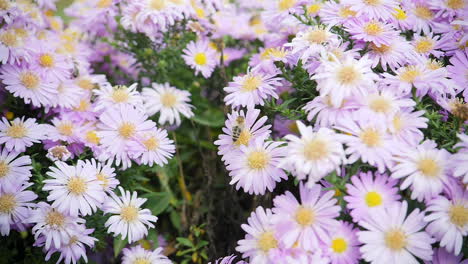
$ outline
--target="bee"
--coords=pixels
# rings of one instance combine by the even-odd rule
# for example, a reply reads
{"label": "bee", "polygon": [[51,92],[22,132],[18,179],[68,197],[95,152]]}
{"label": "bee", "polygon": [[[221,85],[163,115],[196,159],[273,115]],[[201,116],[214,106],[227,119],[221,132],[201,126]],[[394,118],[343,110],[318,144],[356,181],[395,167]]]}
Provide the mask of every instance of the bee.
{"label": "bee", "polygon": [[236,119],[235,124],[232,129],[232,138],[235,143],[239,138],[242,132],[244,128],[245,122],[245,118],[241,116],[238,116]]}

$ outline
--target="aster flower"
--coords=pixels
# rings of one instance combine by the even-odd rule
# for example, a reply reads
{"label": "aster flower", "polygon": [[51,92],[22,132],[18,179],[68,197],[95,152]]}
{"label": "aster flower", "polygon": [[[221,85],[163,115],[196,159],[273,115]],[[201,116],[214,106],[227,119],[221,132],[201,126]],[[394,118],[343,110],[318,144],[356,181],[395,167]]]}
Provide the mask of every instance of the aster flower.
{"label": "aster flower", "polygon": [[412,51],[412,47],[410,43],[400,36],[394,36],[393,38],[389,39],[389,43],[386,45],[382,44],[378,46],[373,43],[369,43],[369,50],[367,54],[373,62],[372,67],[374,68],[380,64],[383,70],[387,71],[387,65],[390,69],[394,70],[407,63],[409,58],[415,57],[416,55],[414,51]]}
{"label": "aster flower", "polygon": [[331,25],[341,25],[345,23],[349,20],[357,16],[357,12],[352,10],[350,5],[345,5],[341,3],[331,2],[326,2],[320,11],[320,15],[321,21],[326,24]]}
{"label": "aster flower", "polygon": [[451,164],[454,169],[453,170],[453,176],[456,177],[461,177],[463,182],[468,184],[468,136],[463,134],[458,134],[458,136],[461,141],[461,142],[454,146],[457,147],[461,147],[461,148],[458,152],[453,155],[452,154]]}
{"label": "aster flower", "polygon": [[333,130],[326,128],[321,128],[314,132],[311,126],[306,126],[301,122],[297,120],[297,126],[301,135],[300,138],[291,134],[284,137],[288,140],[287,153],[284,159],[281,163],[284,168],[293,173],[300,180],[305,179],[308,175],[308,184],[313,184],[334,170],[339,171],[339,166],[347,161],[344,153],[343,146],[337,138],[336,134]]}
{"label": "aster flower", "polygon": [[428,233],[432,235],[440,242],[440,246],[445,248],[447,251],[457,255],[461,253],[463,242],[463,238],[468,235],[468,190],[464,190],[460,187],[457,186],[452,189],[452,196],[450,200],[447,197],[439,195],[428,201],[426,210],[429,214],[423,219],[429,223],[426,229]]}
{"label": "aster flower", "polygon": [[23,29],[24,35],[19,32],[18,28],[10,27],[1,28],[0,33],[0,62],[4,64],[13,64],[17,63],[21,60],[29,60],[31,56],[31,50],[27,46],[27,42],[30,38],[30,34],[25,30]]}
{"label": "aster flower", "polygon": [[67,115],[63,115],[60,117],[54,117],[52,120],[52,125],[49,125],[47,131],[48,138],[55,141],[64,141],[68,143],[72,143],[79,142],[79,138],[81,134],[81,124],[73,120]]}
{"label": "aster flower", "polygon": [[338,107],[334,107],[331,102],[331,95],[325,96],[317,96],[311,101],[306,104],[303,108],[307,114],[307,120],[311,121],[315,119],[314,125],[320,127],[326,127],[331,128],[332,126],[337,124],[338,120],[348,117],[351,112],[359,107],[359,106],[352,97],[350,98],[344,98],[342,104]]}
{"label": "aster flower", "polygon": [[49,44],[55,40],[46,39],[46,40],[34,44],[37,48],[34,53],[31,66],[33,71],[38,72],[42,75],[46,77],[57,81],[64,80],[69,78],[71,73],[72,67],[71,63],[67,62],[65,56],[57,53],[54,49],[54,45]]}
{"label": "aster flower", "polygon": [[464,95],[465,99],[468,99],[468,89],[465,88],[468,87],[468,75],[467,77],[466,73],[468,70],[468,52],[466,51],[457,51],[450,59],[450,63],[453,65],[448,65],[447,68],[450,77],[457,85],[461,87],[465,87],[464,91]]}
{"label": "aster flower", "polygon": [[444,52],[438,49],[447,50],[447,39],[439,36],[435,36],[431,33],[425,36],[418,36],[416,35],[413,41],[413,48],[416,53],[421,55],[427,57],[430,55],[432,55],[437,58],[438,58],[444,55]]}
{"label": "aster flower", "polygon": [[208,46],[208,41],[204,40],[200,40],[196,42],[192,41],[187,45],[186,49],[183,50],[184,54],[182,56],[186,64],[195,70],[195,74],[201,73],[205,78],[209,78],[214,70],[217,63],[215,59],[216,57],[216,52]]}
{"label": "aster flower", "polygon": [[405,178],[399,188],[403,190],[411,186],[411,198],[420,201],[428,201],[433,197],[439,194],[443,188],[443,184],[447,181],[448,175],[448,162],[450,159],[450,154],[444,149],[438,149],[435,141],[427,140],[418,145],[401,149],[397,154],[396,152],[393,159],[397,164],[391,168],[392,172],[392,177],[396,179]]}
{"label": "aster flower", "polygon": [[77,216],[80,214],[84,216],[91,214],[100,208],[106,196],[101,186],[98,184],[96,176],[96,168],[89,163],[79,160],[76,166],[72,166],[60,161],[55,162],[55,167],[50,167],[50,171],[46,173],[53,179],[47,179],[43,181],[45,184],[43,188],[44,191],[49,191],[49,194],[47,198],[48,201],[53,201],[52,206],[62,212],[64,212],[72,216]]}
{"label": "aster flower", "polygon": [[390,19],[394,9],[398,7],[398,1],[392,0],[344,0],[339,3],[349,6],[351,10],[355,11],[357,16],[369,17],[373,19],[377,19],[386,20]]}
{"label": "aster flower", "polygon": [[413,210],[407,217],[408,205],[405,200],[401,203],[395,203],[390,207],[383,210],[376,211],[367,218],[362,220],[359,224],[366,230],[357,232],[358,240],[365,245],[359,247],[364,259],[372,264],[377,263],[419,263],[415,257],[425,260],[431,260],[433,255],[431,244],[435,242],[431,236],[422,230],[426,225],[423,220],[424,214],[418,209]]}
{"label": "aster flower", "polygon": [[434,252],[433,257],[431,261],[423,262],[426,264],[468,264],[468,259],[462,260],[463,258],[463,254],[455,255],[452,254],[448,252],[443,248],[434,248]]}
{"label": "aster flower", "polygon": [[9,122],[4,116],[0,122],[0,144],[4,144],[5,148],[10,151],[23,152],[34,143],[40,143],[41,140],[45,139],[46,125],[41,125],[36,123],[36,119],[32,118],[25,119],[25,117],[17,118]]}
{"label": "aster flower", "polygon": [[365,219],[376,210],[380,210],[387,207],[396,202],[400,199],[397,186],[398,181],[388,177],[386,174],[381,174],[375,173],[375,178],[372,172],[368,172],[366,173],[362,172],[351,177],[351,183],[345,185],[347,194],[344,199],[347,203],[347,208],[352,211],[350,213],[355,222]]}
{"label": "aster flower", "polygon": [[284,45],[286,47],[292,47],[291,53],[299,56],[305,63],[309,58],[324,54],[329,48],[329,46],[338,46],[340,42],[336,34],[330,32],[331,25],[325,28],[322,26],[315,26],[307,29],[307,30],[298,32],[296,36],[291,40],[291,42]]}
{"label": "aster flower", "polygon": [[128,87],[124,85],[118,85],[113,87],[109,84],[106,84],[97,89],[93,91],[97,96],[97,101],[96,106],[94,110],[99,111],[107,109],[110,107],[117,107],[120,105],[131,105],[137,108],[141,108],[142,102],[142,98],[137,89],[137,82]]}
{"label": "aster flower", "polygon": [[325,96],[330,95],[330,100],[333,106],[338,107],[342,104],[344,98],[351,96],[349,95],[361,96],[365,95],[368,89],[373,85],[373,81],[377,79],[377,75],[371,71],[371,67],[372,61],[365,57],[362,58],[358,61],[348,56],[343,62],[337,61],[323,61],[321,65],[317,70],[317,73],[310,78],[317,81],[317,88],[319,91],[321,96]]}
{"label": "aster flower", "polygon": [[10,152],[5,149],[0,148],[0,190],[7,191],[14,189],[16,185],[17,186],[28,180],[31,176],[31,169],[32,169],[30,157],[26,155],[18,157],[19,154],[15,152]]}
{"label": "aster flower", "polygon": [[110,193],[110,197],[104,202],[103,210],[105,214],[112,214],[106,222],[104,226],[108,228],[108,233],[114,233],[114,236],[121,235],[123,240],[128,236],[128,242],[131,243],[141,239],[148,234],[148,228],[154,228],[154,225],[150,222],[156,222],[158,218],[152,215],[150,209],[141,209],[142,204],[146,202],[147,199],[143,198],[138,198],[136,191],[132,194],[128,191],[124,191],[124,188],[118,187],[122,196],[118,197],[114,193]]}
{"label": "aster flower", "polygon": [[160,247],[154,250],[155,251],[146,250],[139,245],[129,248],[124,248],[122,252],[123,254],[122,260],[122,264],[148,263],[149,264],[170,264],[172,263],[167,257],[162,254],[163,248]]}
{"label": "aster flower", "polygon": [[4,65],[0,70],[0,79],[5,85],[5,89],[12,93],[16,97],[24,99],[25,103],[31,104],[37,107],[52,105],[54,105],[57,92],[56,87],[54,84],[46,80],[42,77],[38,73],[27,68],[14,65]]}
{"label": "aster flower", "polygon": [[69,243],[71,235],[73,235],[75,230],[79,224],[84,224],[85,220],[77,217],[72,217],[65,213],[60,212],[45,202],[39,202],[36,209],[33,210],[27,222],[35,224],[32,231],[37,242],[40,237],[45,237],[45,243],[44,248],[47,250],[53,246],[55,248],[59,248]]}
{"label": "aster flower", "polygon": [[243,258],[249,258],[250,263],[268,264],[268,254],[278,248],[280,244],[279,240],[272,222],[273,215],[270,209],[265,209],[260,206],[253,212],[247,220],[247,224],[242,224],[241,227],[247,233],[244,239],[238,241],[237,251],[241,253]]}
{"label": "aster flower", "polygon": [[59,161],[57,160],[64,161],[68,160],[71,156],[72,155],[69,151],[66,146],[61,145],[57,145],[48,149],[48,155],[47,153],[46,157],[53,161]]}
{"label": "aster flower", "polygon": [[[265,139],[268,138],[271,132],[271,125],[265,125],[267,118],[265,115],[257,120],[260,114],[260,110],[256,109],[247,109],[245,113],[242,109],[240,112],[235,111],[230,114],[228,114],[227,119],[223,128],[223,134],[220,135],[218,140],[213,143],[218,146],[218,155],[223,155],[222,160],[226,163],[228,160],[227,156],[235,152],[241,145],[248,146],[254,141],[259,138]],[[234,135],[234,128],[238,128],[240,132],[236,138]],[[242,124],[238,121],[242,121]]]}
{"label": "aster flower", "polygon": [[330,257],[331,263],[338,264],[347,264],[356,263],[360,258],[359,247],[359,243],[357,239],[356,232],[352,225],[343,221],[339,221],[340,226],[330,232],[330,239],[325,243],[327,246],[327,250]]}
{"label": "aster flower", "polygon": [[293,194],[288,191],[283,195],[278,196],[273,200],[274,204],[273,213],[274,211],[274,221],[276,224],[276,228],[281,240],[287,247],[292,247],[296,242],[299,248],[306,250],[314,250],[322,243],[330,239],[329,231],[339,226],[339,222],[334,218],[339,216],[340,207],[336,205],[337,200],[333,198],[335,191],[330,191],[323,193],[321,191],[321,186],[317,185],[307,188],[301,183],[299,188],[301,203],[296,199]]}
{"label": "aster flower", "polygon": [[133,159],[137,159],[143,164],[151,166],[154,164],[161,166],[163,166],[168,163],[168,159],[172,158],[175,151],[175,146],[173,140],[170,140],[168,137],[167,131],[159,128],[154,128],[149,132],[145,132],[138,136],[136,140],[130,147],[130,151]]}
{"label": "aster flower", "polygon": [[174,25],[175,22],[184,18],[183,14],[187,6],[182,5],[183,1],[165,1],[167,0],[158,1],[144,0],[137,3],[141,11],[137,14],[136,18],[136,22],[152,28],[149,32],[156,32],[159,30],[163,31],[167,31],[167,27]]}
{"label": "aster flower", "polygon": [[266,190],[273,191],[277,182],[287,178],[286,174],[282,169],[278,168],[280,161],[284,156],[284,147],[279,147],[284,143],[280,142],[265,142],[260,138],[253,142],[248,146],[240,146],[239,151],[233,154],[226,160],[228,173],[233,178],[230,182],[231,185],[236,184],[236,189],[242,188],[250,194],[264,194]]}
{"label": "aster flower", "polygon": [[385,126],[380,122],[370,122],[362,120],[354,120],[350,118],[339,121],[339,124],[335,126],[335,128],[346,133],[338,135],[338,138],[347,145],[345,153],[349,155],[348,160],[349,163],[353,163],[359,159],[376,167],[380,173],[384,172],[386,168],[391,168],[393,164],[392,159],[392,153],[395,147],[395,142],[387,132]]}
{"label": "aster flower", "polygon": [[435,13],[432,9],[428,1],[420,0],[415,0],[410,2],[406,3],[408,14],[411,20],[411,29],[417,33],[423,32],[425,34],[429,34],[432,26],[436,23],[434,22],[435,18]]}
{"label": "aster flower", "polygon": [[109,192],[113,191],[118,184],[119,186],[119,180],[114,176],[116,176],[115,169],[110,166],[112,165],[108,164],[103,165],[103,164],[93,159],[89,160],[84,161],[93,167],[96,169],[96,179],[100,184],[102,187],[104,191]]}
{"label": "aster flower", "polygon": [[421,110],[421,111],[410,112],[406,111],[400,111],[395,114],[388,129],[389,129],[391,135],[397,140],[401,142],[404,142],[410,145],[416,145],[423,140],[424,136],[423,132],[419,129],[427,128],[428,119],[423,116],[425,111]]}
{"label": "aster flower", "polygon": [[379,47],[382,45],[390,45],[392,39],[398,37],[398,32],[392,28],[391,24],[387,24],[378,20],[372,19],[366,19],[361,17],[354,19],[348,21],[345,26],[347,30],[351,35],[352,38],[368,42],[372,42],[375,46]]}
{"label": "aster flower", "polygon": [[142,94],[146,111],[149,116],[160,113],[158,123],[162,125],[166,123],[180,125],[181,121],[180,115],[190,118],[194,115],[191,108],[194,108],[190,103],[190,92],[171,87],[169,83],[160,84],[156,83],[152,83],[152,88],[143,88]]}
{"label": "aster flower", "polygon": [[28,218],[30,214],[30,208],[35,207],[35,204],[31,202],[38,197],[35,193],[25,189],[32,185],[32,183],[27,183],[23,184],[19,184],[10,189],[6,190],[0,191],[0,232],[2,236],[9,236],[10,229],[13,224],[21,229],[25,229],[23,225]]}
{"label": "aster flower", "polygon": [[223,89],[227,94],[224,100],[226,105],[230,105],[233,107],[243,106],[248,108],[252,108],[256,105],[264,105],[264,101],[271,97],[278,99],[278,95],[276,92],[276,88],[282,84],[280,82],[281,78],[277,78],[272,75],[260,72],[258,68],[254,68],[248,71],[244,76],[235,76],[233,82],[229,82],[228,86]]}

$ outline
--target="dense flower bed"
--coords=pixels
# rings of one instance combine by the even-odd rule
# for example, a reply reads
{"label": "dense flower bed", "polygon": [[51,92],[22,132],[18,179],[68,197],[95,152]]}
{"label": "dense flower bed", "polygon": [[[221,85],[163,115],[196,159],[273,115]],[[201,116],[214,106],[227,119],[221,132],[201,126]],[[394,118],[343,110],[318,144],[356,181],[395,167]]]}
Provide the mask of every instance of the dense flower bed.
{"label": "dense flower bed", "polygon": [[330,1],[308,0],[92,0],[70,1],[42,0],[0,0],[0,254],[6,263],[207,263],[338,263],[468,263],[468,136],[466,132],[468,120],[468,2],[464,0],[352,0]]}

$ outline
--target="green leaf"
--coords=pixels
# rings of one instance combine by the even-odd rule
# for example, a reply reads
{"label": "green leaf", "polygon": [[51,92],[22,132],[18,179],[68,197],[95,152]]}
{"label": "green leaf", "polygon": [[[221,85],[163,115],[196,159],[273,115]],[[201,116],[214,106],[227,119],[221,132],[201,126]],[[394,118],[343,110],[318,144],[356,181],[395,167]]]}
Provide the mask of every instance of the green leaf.
{"label": "green leaf", "polygon": [[175,239],[179,242],[179,243],[188,247],[194,247],[193,243],[188,239],[183,237],[179,237]]}
{"label": "green leaf", "polygon": [[125,238],[123,241],[120,235],[116,237],[115,236],[113,245],[114,247],[114,257],[117,257],[125,246],[127,245],[127,241]]}
{"label": "green leaf", "polygon": [[180,231],[181,229],[181,222],[180,215],[176,212],[178,211],[172,210],[170,214],[170,218],[171,222],[174,226],[176,228]]}
{"label": "green leaf", "polygon": [[171,195],[167,192],[156,192],[158,193],[152,192],[154,193],[149,193],[142,196],[146,198],[147,198],[146,207],[150,209],[152,211],[153,215],[158,215],[164,211],[168,206],[170,201]]}
{"label": "green leaf", "polygon": [[193,121],[202,125],[213,127],[221,127],[223,126],[225,121],[224,114],[223,112],[218,109],[214,108],[207,110],[199,114],[195,114],[195,116],[191,118]]}

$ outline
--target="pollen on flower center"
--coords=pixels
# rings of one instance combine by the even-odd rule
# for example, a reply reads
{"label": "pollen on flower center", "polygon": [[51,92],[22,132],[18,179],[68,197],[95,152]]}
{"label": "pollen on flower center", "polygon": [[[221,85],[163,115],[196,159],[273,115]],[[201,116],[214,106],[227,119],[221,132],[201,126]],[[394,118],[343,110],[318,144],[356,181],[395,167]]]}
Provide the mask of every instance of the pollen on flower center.
{"label": "pollen on flower center", "polygon": [[175,106],[177,102],[177,98],[174,94],[167,92],[163,94],[162,94],[160,99],[163,106],[168,107],[173,107]]}
{"label": "pollen on flower center", "polygon": [[249,167],[252,169],[264,169],[268,163],[269,159],[269,157],[265,151],[254,151],[249,154],[247,159]]}
{"label": "pollen on flower center", "polygon": [[29,89],[34,89],[38,86],[40,81],[39,77],[35,74],[31,72],[24,72],[26,73],[22,73],[20,77],[20,81],[23,86]]}
{"label": "pollen on flower center", "polygon": [[160,11],[161,10],[165,8],[167,4],[166,0],[151,0],[150,5],[150,6],[152,9]]}
{"label": "pollen on flower center", "polygon": [[424,38],[416,42],[415,48],[416,52],[421,53],[426,53],[432,50],[434,46],[434,44],[432,40],[428,38]]}
{"label": "pollen on flower center", "polygon": [[440,168],[435,160],[430,158],[422,158],[418,163],[418,170],[422,172],[425,176],[432,177],[436,177],[439,175],[441,168]]}
{"label": "pollen on flower center", "polygon": [[342,253],[346,251],[348,247],[346,240],[342,238],[335,238],[337,239],[333,239],[332,242],[331,246],[332,250],[336,253]]}
{"label": "pollen on flower center", "polygon": [[6,0],[0,0],[0,10],[5,10],[9,9],[10,5],[8,1]]}
{"label": "pollen on flower center", "polygon": [[114,102],[118,103],[127,102],[129,98],[129,95],[125,88],[118,88],[113,91],[112,96],[111,96],[114,101]]}
{"label": "pollen on flower center", "polygon": [[369,129],[365,129],[361,134],[360,137],[363,143],[367,145],[369,147],[375,147],[380,145],[381,144],[381,140],[379,132],[376,130],[371,128],[367,128]]}
{"label": "pollen on flower center", "polygon": [[338,80],[341,84],[352,84],[359,80],[360,78],[360,73],[352,66],[343,66],[338,72],[337,76]]}
{"label": "pollen on flower center", "polygon": [[414,11],[417,17],[421,18],[425,20],[429,20],[433,18],[433,14],[431,10],[428,8],[424,6],[417,6]]}
{"label": "pollen on flower center", "polygon": [[86,79],[80,79],[77,83],[77,85],[81,88],[85,90],[90,90],[94,88],[94,85],[90,80]]}
{"label": "pollen on flower center", "polygon": [[251,134],[247,129],[244,129],[240,134],[238,138],[234,143],[237,146],[243,145],[247,146],[249,142],[252,135]]}
{"label": "pollen on flower center", "polygon": [[63,226],[65,222],[65,216],[59,212],[52,210],[47,215],[45,221],[48,225],[53,227],[54,228],[59,228]]}
{"label": "pollen on flower center", "polygon": [[395,115],[395,116],[392,121],[393,126],[396,131],[400,131],[401,130],[403,126],[403,122],[400,116],[399,115]]}
{"label": "pollen on flower center", "polygon": [[0,179],[4,177],[9,173],[10,169],[8,165],[9,164],[5,162],[0,160]]}
{"label": "pollen on flower center", "polygon": [[285,11],[291,8],[295,5],[296,1],[297,0],[280,0],[278,3],[278,9],[281,11]]}
{"label": "pollen on flower center", "polygon": [[136,258],[133,262],[133,264],[151,264],[151,262],[145,258]]}
{"label": "pollen on flower center", "polygon": [[468,207],[466,207],[462,205],[452,205],[449,210],[449,213],[450,221],[457,226],[461,228],[464,228],[468,223]]}
{"label": "pollen on flower center", "polygon": [[128,122],[124,122],[118,129],[118,132],[120,136],[126,139],[128,139],[134,135],[136,128],[134,124]]}
{"label": "pollen on flower center", "polygon": [[379,193],[374,191],[369,191],[365,196],[365,201],[368,207],[373,207],[378,206],[382,204],[382,197]]}
{"label": "pollen on flower center", "polygon": [[315,220],[315,216],[313,211],[310,209],[302,206],[298,208],[295,215],[295,219],[298,224],[304,227],[307,226],[311,225]]}
{"label": "pollen on flower center", "polygon": [[307,8],[307,12],[310,14],[314,14],[321,10],[322,7],[321,4],[317,3],[315,4],[309,5]]}
{"label": "pollen on flower center", "polygon": [[25,126],[21,123],[17,123],[19,124],[14,124],[10,127],[7,130],[6,135],[13,138],[21,138],[27,135],[27,130]]}
{"label": "pollen on flower center", "polygon": [[74,110],[81,112],[87,111],[89,109],[90,105],[89,101],[87,100],[89,99],[82,99],[77,107],[74,108]]}
{"label": "pollen on flower center", "polygon": [[246,92],[250,92],[257,89],[261,84],[261,80],[259,77],[250,75],[244,79],[242,86],[242,90]]}
{"label": "pollen on flower center", "polygon": [[112,2],[112,0],[99,0],[98,4],[97,2],[97,7],[102,8],[106,8],[111,6]]}
{"label": "pollen on flower center", "polygon": [[277,248],[278,244],[278,242],[275,237],[273,232],[269,231],[270,232],[265,232],[262,234],[260,236],[258,240],[258,248],[262,250],[264,252],[268,252],[270,249]]}
{"label": "pollen on flower center", "polygon": [[343,6],[345,7],[341,7],[339,11],[339,16],[343,18],[353,17],[356,16],[357,12],[352,10],[351,10],[349,6]]}
{"label": "pollen on flower center", "polygon": [[379,34],[383,32],[383,29],[379,23],[374,21],[367,23],[364,27],[364,31],[369,35],[370,35],[374,36]]}
{"label": "pollen on flower center", "polygon": [[147,148],[147,150],[151,151],[152,150],[156,150],[159,146],[159,142],[155,137],[151,137],[148,139],[143,141],[143,145]]}
{"label": "pollen on flower center", "polygon": [[121,211],[120,215],[122,219],[128,222],[130,222],[135,221],[138,217],[138,208],[137,208],[133,206],[126,206],[122,208]]}
{"label": "pollen on flower center", "polygon": [[396,19],[401,20],[405,20],[407,17],[407,15],[404,10],[403,10],[399,8],[395,8],[395,13],[393,15]]}
{"label": "pollen on flower center", "polygon": [[60,134],[66,136],[71,136],[73,134],[73,130],[74,128],[72,124],[68,122],[64,123],[63,123],[58,126],[57,129]]}
{"label": "pollen on flower center", "polygon": [[86,192],[87,188],[86,182],[81,178],[79,177],[73,177],[68,181],[67,186],[67,188],[69,192],[75,195],[80,195]]}
{"label": "pollen on flower center", "polygon": [[377,47],[374,43],[370,43],[370,45],[369,45],[371,49],[377,53],[382,54],[384,54],[391,50],[391,46],[383,45],[382,45],[379,47]]}
{"label": "pollen on flower center", "polygon": [[409,66],[405,67],[404,71],[403,71],[399,74],[400,80],[410,83],[413,83],[416,79],[418,77],[422,74],[421,73],[416,67],[412,66]]}
{"label": "pollen on flower center", "polygon": [[54,61],[54,57],[52,55],[48,54],[42,54],[39,58],[39,64],[44,67],[53,67],[55,62]]}
{"label": "pollen on flower center", "polygon": [[379,0],[364,0],[363,2],[367,5],[377,6],[377,5],[381,4],[381,1]]}
{"label": "pollen on flower center", "polygon": [[372,110],[376,112],[386,113],[387,112],[391,109],[391,105],[389,101],[382,96],[376,96],[370,103],[370,105],[369,105]]}
{"label": "pollen on flower center", "polygon": [[205,53],[196,53],[194,57],[194,60],[196,64],[203,66],[207,64],[207,57]]}
{"label": "pollen on flower center", "polygon": [[18,46],[19,42],[17,37],[14,32],[10,31],[7,31],[0,35],[0,41],[5,45],[9,47],[14,47]]}
{"label": "pollen on flower center", "polygon": [[86,141],[93,144],[99,144],[100,140],[100,138],[98,137],[96,132],[94,131],[88,131],[85,136]]}
{"label": "pollen on flower center", "polygon": [[16,201],[14,195],[10,194],[6,194],[2,196],[0,196],[0,213],[5,214],[11,213],[15,207],[16,205]]}
{"label": "pollen on flower center", "polygon": [[107,187],[109,183],[109,181],[106,175],[102,173],[98,173],[96,176],[97,180],[101,181],[102,183],[100,184],[104,187]]}
{"label": "pollen on flower center", "polygon": [[325,141],[320,139],[314,139],[308,142],[307,142],[304,148],[304,156],[309,160],[314,161],[322,158],[328,154],[328,152],[327,145]]}
{"label": "pollen on flower center", "polygon": [[307,39],[309,42],[314,43],[321,44],[327,41],[327,32],[323,29],[317,29],[307,33]]}
{"label": "pollen on flower center", "polygon": [[387,247],[394,251],[398,251],[402,249],[406,246],[407,242],[406,240],[406,236],[403,231],[399,229],[395,229],[395,230],[388,231],[385,235],[385,243]]}
{"label": "pollen on flower center", "polygon": [[460,9],[464,7],[465,5],[465,1],[463,0],[448,0],[447,2],[447,6],[452,9]]}

